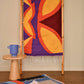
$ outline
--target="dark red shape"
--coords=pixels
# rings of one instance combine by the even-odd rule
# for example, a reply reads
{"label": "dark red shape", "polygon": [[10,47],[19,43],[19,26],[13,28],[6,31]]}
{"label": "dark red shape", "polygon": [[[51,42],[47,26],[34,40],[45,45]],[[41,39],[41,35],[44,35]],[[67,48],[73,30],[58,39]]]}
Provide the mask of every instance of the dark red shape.
{"label": "dark red shape", "polygon": [[43,24],[44,24],[53,29],[60,35],[61,38],[62,36],[61,30],[62,32],[61,23],[61,7],[60,10],[56,13],[48,18],[47,18],[42,21],[39,22]]}

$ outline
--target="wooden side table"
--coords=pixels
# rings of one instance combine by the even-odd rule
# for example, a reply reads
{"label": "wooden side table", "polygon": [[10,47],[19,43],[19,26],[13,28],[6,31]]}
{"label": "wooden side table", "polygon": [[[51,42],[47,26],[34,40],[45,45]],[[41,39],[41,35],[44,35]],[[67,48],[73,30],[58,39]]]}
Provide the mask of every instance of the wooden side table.
{"label": "wooden side table", "polygon": [[21,54],[18,55],[15,57],[10,56],[12,55],[7,55],[3,56],[3,59],[7,60],[11,60],[11,66],[10,71],[9,80],[15,80],[20,79],[20,75],[19,68],[18,60],[22,59],[26,57],[26,55],[19,55]]}

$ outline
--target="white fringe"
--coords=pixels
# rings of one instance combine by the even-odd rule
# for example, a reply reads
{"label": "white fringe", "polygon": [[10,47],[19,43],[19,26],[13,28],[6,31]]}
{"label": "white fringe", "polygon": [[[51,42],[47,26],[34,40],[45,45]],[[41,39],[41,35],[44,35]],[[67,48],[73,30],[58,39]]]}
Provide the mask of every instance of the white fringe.
{"label": "white fringe", "polygon": [[52,64],[55,63],[53,64],[57,63],[57,64],[61,63],[62,59],[62,57],[60,56],[26,56],[28,57],[24,59],[24,63],[27,64],[50,64],[48,63]]}

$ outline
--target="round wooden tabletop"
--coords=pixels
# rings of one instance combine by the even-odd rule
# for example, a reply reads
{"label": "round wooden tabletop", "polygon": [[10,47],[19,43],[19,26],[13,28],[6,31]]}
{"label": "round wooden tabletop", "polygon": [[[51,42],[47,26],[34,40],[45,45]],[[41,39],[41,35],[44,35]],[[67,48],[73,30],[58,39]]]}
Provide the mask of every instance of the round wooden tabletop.
{"label": "round wooden tabletop", "polygon": [[14,57],[15,56],[7,55],[3,56],[3,59],[8,60],[15,60],[16,58],[16,60],[25,58],[26,56],[27,55],[18,54],[18,55]]}

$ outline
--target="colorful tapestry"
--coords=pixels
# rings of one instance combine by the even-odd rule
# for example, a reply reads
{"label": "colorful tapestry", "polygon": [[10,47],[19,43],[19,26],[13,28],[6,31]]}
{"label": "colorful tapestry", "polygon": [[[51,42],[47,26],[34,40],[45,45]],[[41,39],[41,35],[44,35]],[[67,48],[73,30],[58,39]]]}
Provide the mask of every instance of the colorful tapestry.
{"label": "colorful tapestry", "polygon": [[62,30],[61,25],[62,25],[61,20],[61,0],[24,0],[23,3],[23,15],[24,13],[23,20],[23,25],[24,31],[23,29],[24,35],[23,33],[24,41],[24,52],[26,55],[37,56],[47,56],[62,55],[63,51],[62,53],[62,32],[61,34]]}

